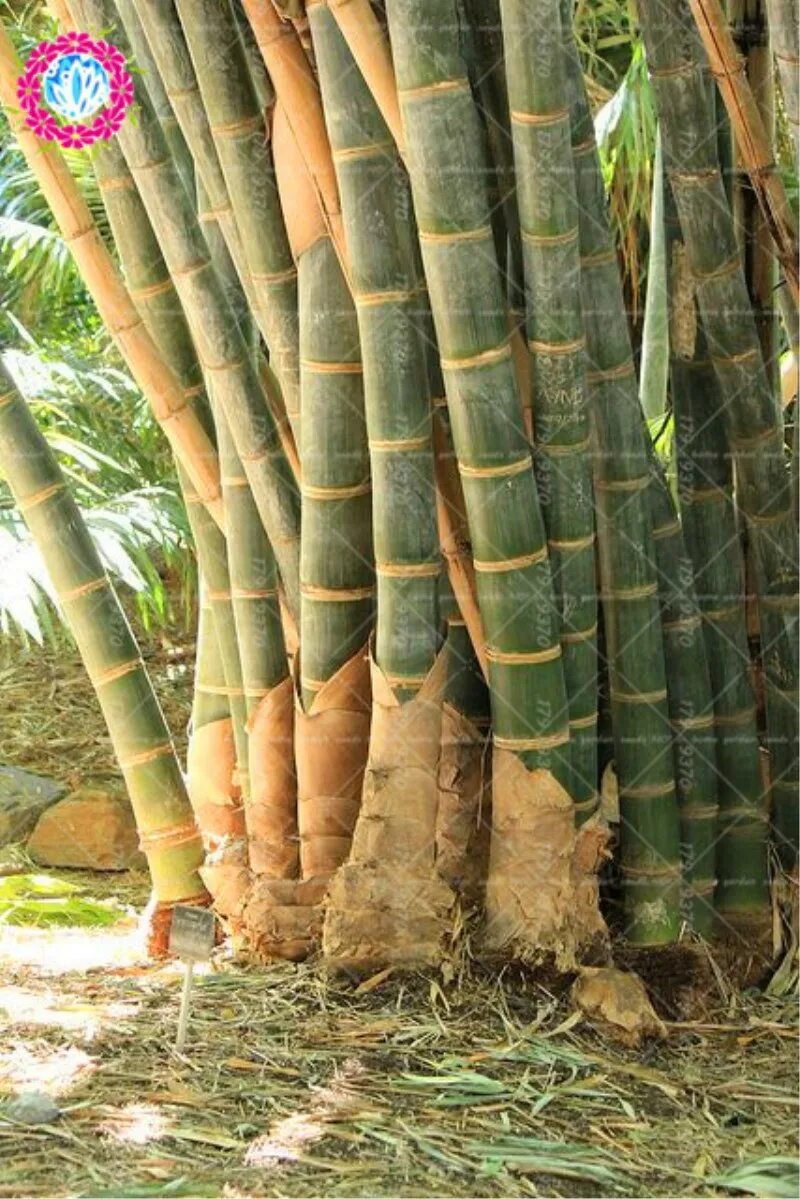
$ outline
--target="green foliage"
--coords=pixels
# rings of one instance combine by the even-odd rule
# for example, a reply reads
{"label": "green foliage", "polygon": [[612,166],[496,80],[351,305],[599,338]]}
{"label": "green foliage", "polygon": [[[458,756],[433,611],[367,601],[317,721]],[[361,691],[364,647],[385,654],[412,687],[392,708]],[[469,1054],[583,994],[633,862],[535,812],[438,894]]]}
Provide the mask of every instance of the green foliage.
{"label": "green foliage", "polygon": [[613,230],[624,261],[626,284],[630,296],[633,320],[638,317],[642,285],[646,269],[646,247],[649,224],[657,117],[642,43],[637,40],[631,43],[631,57],[619,87],[596,114],[595,125],[605,185],[608,196]]}
{"label": "green foliage", "polygon": [[634,11],[628,0],[577,0],[574,16],[574,28],[578,48],[591,93],[598,100],[606,99],[618,88],[630,61],[632,44],[636,37]]}
{"label": "green foliage", "polygon": [[800,1166],[796,1157],[771,1156],[744,1162],[731,1168],[723,1174],[708,1180],[712,1183],[726,1190],[741,1191],[751,1195],[792,1199],[800,1193]]}
{"label": "green foliage", "polygon": [[[13,325],[24,348],[8,351],[4,359],[59,460],[110,575],[134,591],[140,619],[146,627],[163,627],[177,618],[188,619],[194,590],[194,576],[185,511],[179,496],[169,452],[144,400],[125,372],[113,364],[111,349],[84,338],[82,358],[72,351],[67,358],[52,357],[54,348],[41,345],[17,322]],[[0,633],[12,632],[39,641],[58,638],[60,625],[53,618],[55,599],[40,557],[7,490],[0,483]],[[177,590],[180,611],[175,611],[174,594]]]}
{"label": "green foliage", "polygon": [[101,901],[84,896],[79,885],[50,875],[32,874],[14,874],[0,878],[0,924],[36,926],[101,927],[116,923],[127,913],[113,901]]}

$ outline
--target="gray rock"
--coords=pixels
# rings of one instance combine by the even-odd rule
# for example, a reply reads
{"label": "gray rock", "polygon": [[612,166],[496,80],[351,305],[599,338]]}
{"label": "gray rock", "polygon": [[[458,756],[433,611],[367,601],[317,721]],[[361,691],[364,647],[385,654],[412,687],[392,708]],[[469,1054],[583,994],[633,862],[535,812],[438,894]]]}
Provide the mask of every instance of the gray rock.
{"label": "gray rock", "polygon": [[61,1117],[61,1110],[51,1097],[44,1093],[35,1091],[27,1091],[8,1101],[0,1107],[0,1113],[8,1119],[30,1125],[52,1123]]}
{"label": "gray rock", "polygon": [[36,863],[46,866],[90,870],[124,870],[145,860],[138,850],[139,841],[131,805],[127,800],[103,791],[88,789],[79,789],[50,807],[41,817],[27,843],[27,852]]}
{"label": "gray rock", "polygon": [[0,846],[25,840],[33,829],[44,812],[65,794],[65,787],[53,779],[28,772],[15,767],[0,765]]}

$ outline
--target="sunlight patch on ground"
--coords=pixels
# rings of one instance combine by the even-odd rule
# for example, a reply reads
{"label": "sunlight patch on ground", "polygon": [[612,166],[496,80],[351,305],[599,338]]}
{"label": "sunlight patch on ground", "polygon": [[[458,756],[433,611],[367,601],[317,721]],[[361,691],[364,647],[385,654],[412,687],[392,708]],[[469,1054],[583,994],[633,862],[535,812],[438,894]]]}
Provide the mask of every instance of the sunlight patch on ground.
{"label": "sunlight patch on ground", "polygon": [[106,1119],[100,1126],[102,1132],[117,1142],[138,1145],[143,1145],[162,1138],[168,1133],[169,1119],[153,1104],[133,1103],[121,1108]]}
{"label": "sunlight patch on ground", "polygon": [[275,1122],[266,1135],[258,1138],[251,1144],[246,1154],[245,1163],[249,1166],[266,1166],[281,1161],[302,1161],[303,1149],[326,1136],[326,1124],[344,1116],[360,1105],[358,1099],[347,1087],[347,1083],[364,1073],[364,1067],[357,1061],[352,1059],[344,1062],[329,1084],[323,1087],[314,1088],[312,1099],[305,1111],[294,1113]]}
{"label": "sunlight patch on ground", "polygon": [[95,930],[63,928],[39,928],[0,926],[0,965],[35,967],[41,974],[61,974],[69,972],[82,972],[114,965],[132,965],[145,959],[143,938],[138,928]]}
{"label": "sunlight patch on ground", "polygon": [[0,1011],[6,1015],[10,1023],[20,1025],[36,1025],[59,1028],[80,1033],[86,1041],[91,1041],[102,1026],[135,1016],[139,1010],[139,1004],[132,1002],[100,1002],[72,1001],[69,996],[48,991],[34,991],[21,986],[0,987]]}
{"label": "sunlight patch on ground", "polygon": [[88,1079],[97,1067],[97,1060],[78,1047],[72,1046],[51,1050],[45,1047],[33,1048],[23,1043],[17,1043],[13,1048],[0,1053],[0,1089],[19,1092],[30,1090],[40,1091],[54,1097],[63,1095]]}

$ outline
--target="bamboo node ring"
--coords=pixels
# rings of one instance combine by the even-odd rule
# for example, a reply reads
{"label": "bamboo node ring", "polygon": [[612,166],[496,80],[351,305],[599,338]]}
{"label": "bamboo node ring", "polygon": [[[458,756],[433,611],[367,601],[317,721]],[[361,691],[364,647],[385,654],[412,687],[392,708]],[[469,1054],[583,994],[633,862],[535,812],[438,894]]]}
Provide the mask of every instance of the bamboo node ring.
{"label": "bamboo node ring", "polygon": [[501,665],[523,665],[542,664],[559,659],[562,655],[562,649],[559,643],[542,650],[522,652],[513,652],[500,650],[487,644],[485,648],[485,654],[488,661]]}
{"label": "bamboo node ring", "polygon": [[570,114],[569,107],[563,107],[548,113],[538,113],[519,110],[510,110],[510,117],[513,123],[544,127],[555,125],[568,119]]}
{"label": "bamboo node ring", "polygon": [[437,577],[441,572],[442,566],[439,560],[433,562],[415,563],[381,562],[376,563],[376,570],[379,575],[401,578],[406,577]]}
{"label": "bamboo node ring", "polygon": [[593,728],[599,723],[599,713],[596,711],[586,716],[573,718],[569,719],[569,726],[571,730],[583,730]]}
{"label": "bamboo node ring", "polygon": [[622,692],[612,688],[610,691],[610,697],[613,702],[634,704],[653,704],[663,702],[667,697],[667,692],[664,688],[648,692],[640,692],[630,693]]}
{"label": "bamboo node ring", "polygon": [[66,483],[62,481],[48,486],[28,497],[19,501],[18,506],[23,513],[45,502],[66,490]]}
{"label": "bamboo node ring", "polygon": [[596,622],[584,630],[572,630],[561,634],[561,638],[562,644],[575,644],[590,640],[596,636],[598,629],[598,625]]}
{"label": "bamboo node ring", "polygon": [[174,755],[174,748],[170,740],[124,760],[120,760],[120,768],[124,771],[145,765],[162,757]]}
{"label": "bamboo node ring", "polygon": [[480,573],[498,573],[525,568],[531,566],[538,565],[547,560],[547,546],[533,552],[503,560],[485,560],[473,559],[473,565],[475,570]]}
{"label": "bamboo node ring", "polygon": [[58,596],[62,604],[82,597],[95,591],[104,589],[107,585],[108,581],[106,575],[101,575],[81,585],[63,592]]}
{"label": "bamboo node ring", "polygon": [[551,342],[529,339],[528,346],[531,352],[554,356],[567,355],[585,349],[587,341],[583,335],[570,341],[564,342]]}
{"label": "bamboo node ring", "polygon": [[334,487],[314,486],[307,484],[301,485],[301,493],[304,498],[322,501],[341,501],[370,494],[372,490],[371,479],[349,486]]}
{"label": "bamboo node ring", "polygon": [[95,688],[101,687],[116,681],[121,678],[141,668],[142,664],[141,660],[137,657],[100,673],[92,678],[92,683]]}
{"label": "bamboo node ring", "polygon": [[507,749],[515,752],[536,751],[542,751],[558,748],[569,743],[570,736],[568,727],[558,732],[533,738],[493,736],[492,740],[495,747],[499,749]]}
{"label": "bamboo node ring", "polygon": [[442,371],[450,371],[474,369],[479,369],[511,357],[511,347],[509,342],[505,341],[498,346],[468,357],[452,359],[441,358],[440,362]]}
{"label": "bamboo node ring", "polygon": [[530,469],[532,464],[530,455],[525,455],[524,457],[513,462],[494,466],[470,466],[462,463],[458,464],[459,473],[465,478],[498,478],[513,477]]}

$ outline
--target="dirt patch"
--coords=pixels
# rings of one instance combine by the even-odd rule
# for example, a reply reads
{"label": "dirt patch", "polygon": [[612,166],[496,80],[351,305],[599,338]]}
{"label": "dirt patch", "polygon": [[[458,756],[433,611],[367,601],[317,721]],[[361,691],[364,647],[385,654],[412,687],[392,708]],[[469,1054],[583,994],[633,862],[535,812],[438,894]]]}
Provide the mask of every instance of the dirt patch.
{"label": "dirt patch", "polygon": [[[75,647],[65,640],[61,646],[32,647],[27,652],[11,641],[0,641],[0,762],[50,776],[64,783],[68,790],[89,786],[125,791],[112,751],[111,743],[95,696]],[[165,640],[145,639],[141,642],[144,660],[181,757],[185,762],[187,729],[191,708],[194,644],[172,644]]]}

